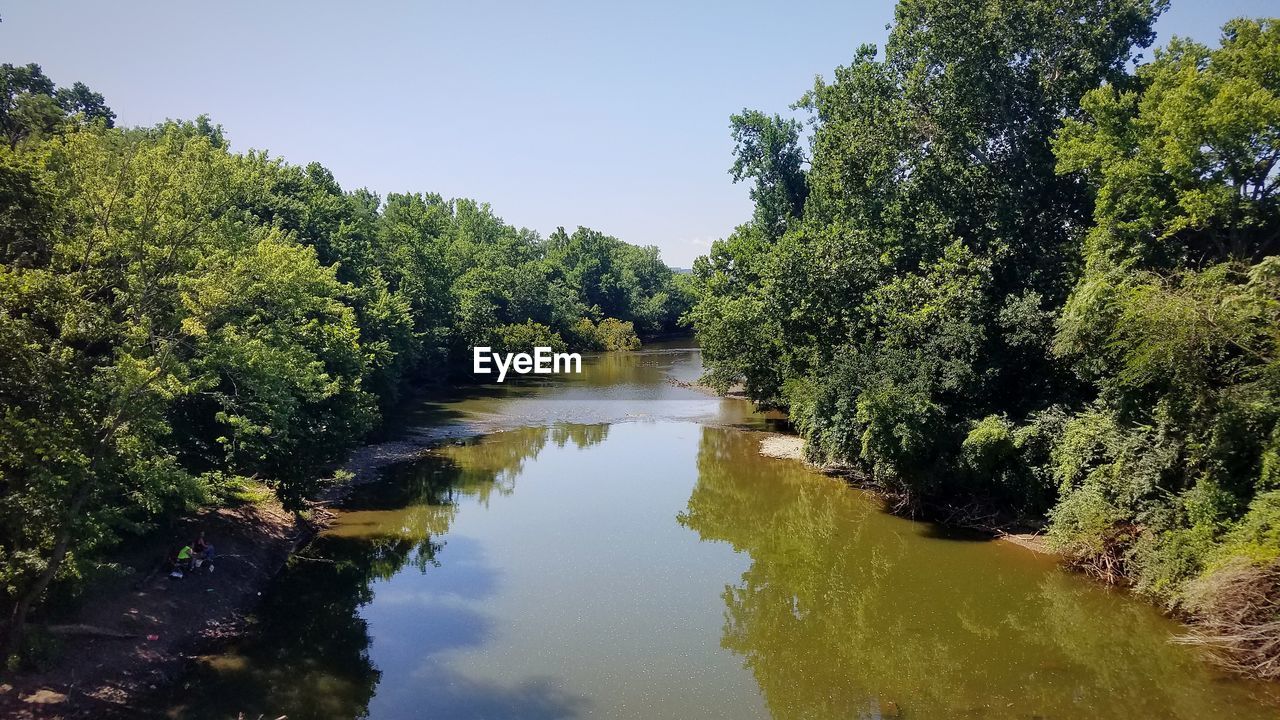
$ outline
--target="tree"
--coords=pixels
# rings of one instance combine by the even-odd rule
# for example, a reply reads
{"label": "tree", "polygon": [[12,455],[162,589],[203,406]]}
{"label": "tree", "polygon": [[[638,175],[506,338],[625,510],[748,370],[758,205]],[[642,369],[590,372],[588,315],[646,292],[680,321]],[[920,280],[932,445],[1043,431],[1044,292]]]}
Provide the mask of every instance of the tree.
{"label": "tree", "polygon": [[[1063,118],[1080,115],[1079,96],[1103,82],[1126,84],[1125,66],[1152,37],[1152,23],[1166,4],[1157,0],[1030,2],[1013,7],[987,0],[905,0],[899,4],[882,60],[876,48],[864,45],[830,83],[818,81],[799,103],[813,114],[812,162],[803,177],[806,194],[778,190],[798,187],[797,125],[752,112],[733,117],[739,157],[734,176],[757,176],[756,213],[749,229],[740,229],[694,266],[700,294],[690,316],[703,339],[709,379],[722,387],[744,380],[754,400],[789,406],[818,457],[854,464],[907,495],[939,499],[966,494],[954,471],[971,424],[996,413],[1021,422],[1079,392],[1067,368],[1051,351],[1054,318],[1079,274],[1077,247],[1089,221],[1091,192],[1078,178],[1056,174],[1052,137]],[[781,201],[803,197],[803,211]]]}
{"label": "tree", "polygon": [[800,122],[777,115],[770,117],[759,111],[744,109],[742,113],[731,116],[730,121],[735,147],[735,161],[730,171],[735,183],[749,179],[755,181],[750,195],[756,206],[754,222],[771,237],[776,238],[784,232],[791,221],[801,217],[808,191],[803,165],[806,160],[799,146]]}
{"label": "tree", "polygon": [[1180,38],[1158,53],[1155,62],[1140,67],[1133,82],[1092,89],[1082,100],[1083,116],[1067,119],[1056,143],[1059,170],[1086,178],[1097,187],[1097,203],[1086,253],[1092,267],[1106,262],[1124,268],[1165,270],[1182,267],[1201,267],[1224,261],[1254,261],[1276,252],[1280,244],[1280,94],[1275,77],[1280,68],[1280,21],[1233,20],[1224,27],[1222,46],[1217,50]]}
{"label": "tree", "polygon": [[0,133],[8,142],[11,149],[24,139],[31,136],[46,136],[56,131],[58,127],[71,117],[75,117],[86,123],[101,122],[107,127],[113,127],[115,115],[106,104],[102,95],[91,91],[84,83],[77,82],[70,88],[58,89],[35,63],[20,67],[7,63],[0,66]]}
{"label": "tree", "polygon": [[1280,21],[1236,20],[1226,24],[1218,50],[1178,39],[1138,70],[1132,84],[1093,89],[1082,99],[1083,115],[1066,121],[1056,140],[1060,172],[1082,178],[1098,190],[1093,225],[1084,248],[1086,271],[1059,319],[1056,351],[1099,390],[1095,403],[1070,424],[1057,452],[1062,499],[1053,516],[1052,535],[1063,548],[1088,567],[1122,567],[1141,589],[1169,603],[1180,603],[1188,581],[1219,568],[1234,554],[1265,562],[1280,556],[1273,542],[1232,544],[1234,528],[1269,525],[1269,504],[1254,502],[1274,486],[1280,422],[1280,325],[1276,243],[1280,227],[1280,172]]}
{"label": "tree", "polygon": [[206,497],[207,482],[182,468],[165,440],[170,428],[165,413],[170,402],[192,390],[174,310],[177,278],[199,253],[208,221],[226,197],[225,183],[208,183],[218,166],[211,146],[173,133],[154,144],[116,132],[83,132],[50,141],[34,159],[48,171],[48,199],[57,210],[56,220],[39,229],[52,246],[41,263],[4,264],[0,319],[12,341],[0,351],[6,379],[0,392],[5,410],[0,430],[6,448],[0,467],[5,489],[0,508],[7,607],[5,657],[17,648],[27,615],[55,579],[76,576],[79,562],[111,541],[121,526]]}
{"label": "tree", "polygon": [[391,194],[385,200],[366,190],[345,191],[323,165],[294,166],[261,153],[233,154],[221,127],[204,117],[143,128],[118,129],[102,97],[81,84],[58,90],[36,65],[0,67],[0,185],[0,386],[0,595],[6,660],[19,646],[27,621],[49,596],[70,592],[122,536],[141,533],[167,517],[222,499],[247,477],[272,486],[286,507],[298,511],[408,386],[456,381],[470,345],[565,347],[563,338],[622,350],[639,345],[634,327],[651,334],[673,328],[687,304],[687,293],[653,248],[638,248],[587,228],[545,241],[532,231],[508,226],[485,204],[427,194]]}

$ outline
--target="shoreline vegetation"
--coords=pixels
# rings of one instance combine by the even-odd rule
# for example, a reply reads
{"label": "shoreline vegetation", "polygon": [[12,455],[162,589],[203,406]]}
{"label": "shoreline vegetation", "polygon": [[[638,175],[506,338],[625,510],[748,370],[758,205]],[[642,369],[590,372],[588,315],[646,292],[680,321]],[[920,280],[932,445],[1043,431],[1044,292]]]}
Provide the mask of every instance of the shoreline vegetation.
{"label": "shoreline vegetation", "polygon": [[[878,496],[884,502],[884,512],[898,513],[902,507],[895,507],[893,498],[868,485],[861,483],[851,475],[850,468],[815,464],[806,456],[804,439],[798,435],[770,432],[761,436],[759,453],[767,457],[802,462],[820,472],[844,482],[859,490]],[[974,522],[954,512],[950,518],[944,517],[938,520],[944,526],[977,531],[991,535],[993,539],[1008,542],[1040,554],[1060,556],[1049,544],[1042,532],[1043,528],[1029,532],[1016,528],[1005,528]]]}
{"label": "shoreline vegetation", "polygon": [[688,278],[663,265],[656,247],[636,247],[591,229],[557,230],[548,237],[504,223],[485,203],[430,194],[345,191],[321,164],[291,165],[260,152],[233,152],[222,129],[205,118],[132,128],[117,127],[104,98],[80,83],[59,88],[35,65],[0,67],[0,338],[0,632],[0,654],[6,674],[47,664],[59,643],[46,630],[106,586],[137,580],[127,566],[111,561],[118,548],[145,541],[158,559],[183,539],[164,533],[176,518],[237,504],[241,495],[267,488],[286,511],[303,518],[327,477],[414,389],[471,382],[470,347],[484,345],[503,352],[539,346],[582,352],[633,349],[646,337],[675,331],[689,305]]}
{"label": "shoreline vegetation", "polygon": [[[170,677],[186,655],[239,633],[259,590],[325,520],[325,507],[384,466],[492,429],[452,425],[382,442],[367,441],[416,387],[450,385],[467,374],[471,346],[613,352],[693,324],[708,372],[701,383],[671,382],[787,411],[798,436],[764,435],[761,453],[802,460],[884,496],[891,510],[962,526],[1017,529],[1003,538],[1137,593],[1191,625],[1182,642],[1203,646],[1235,673],[1280,679],[1280,20],[1232,20],[1216,49],[1177,39],[1144,62],[1162,0],[1033,0],[1012,17],[988,2],[901,1],[886,48],[864,47],[798,102],[813,122],[806,151],[799,121],[748,109],[733,117],[734,180],[750,182],[755,215],[683,274],[666,267],[657,254],[587,228],[541,236],[506,224],[486,204],[427,193],[344,191],[327,169],[231,149],[222,129],[207,118],[120,129],[103,97],[79,83],[59,89],[37,66],[0,65],[0,406],[0,574],[4,666],[0,710],[38,717],[120,710]],[[226,538],[213,601],[194,578],[166,601],[149,592],[167,546],[206,527]],[[99,618],[124,614],[129,601],[151,615],[126,628]],[[202,618],[184,602],[219,604]]]}
{"label": "shoreline vegetation", "polygon": [[905,514],[983,526],[1044,528],[1048,546],[1075,568],[1131,590],[1193,625],[1184,641],[1205,646],[1229,669],[1261,678],[1280,678],[1280,238],[1280,19],[1238,19],[1225,24],[1216,49],[1178,37],[1148,56],[1155,21],[1169,4],[1159,0],[1027,2],[1014,11],[995,2],[900,1],[885,47],[864,46],[828,80],[819,78],[794,106],[808,122],[751,109],[733,116],[734,180],[750,183],[755,214],[695,262],[692,320],[708,371],[703,381],[721,392],[740,385],[758,406],[787,410],[811,463],[848,469],[859,482],[884,494]]}
{"label": "shoreline vegetation", "polygon": [[[328,473],[298,511],[287,511],[269,486],[251,484],[225,503],[166,518],[163,526],[116,546],[103,561],[131,570],[112,582],[93,588],[93,604],[79,604],[61,614],[62,623],[41,628],[50,654],[36,659],[39,665],[0,675],[0,715],[24,719],[124,716],[160,697],[204,654],[215,653],[254,630],[251,615],[271,582],[306,547],[334,518],[329,508],[340,504],[359,486],[379,480],[386,468],[417,461],[445,446],[521,427],[499,421],[443,424],[409,428],[383,440],[374,439],[355,448],[336,471]],[[157,538],[184,538],[202,531],[219,542],[216,579],[198,575],[175,582],[158,570],[158,553],[150,543]],[[405,397],[403,403],[411,407],[422,397]],[[670,333],[660,339],[687,337],[687,333]]]}
{"label": "shoreline vegetation", "polygon": [[42,631],[52,654],[38,668],[7,674],[0,684],[0,714],[14,718],[91,718],[127,716],[149,697],[163,691],[188,670],[192,658],[204,652],[216,651],[252,629],[251,615],[263,591],[291,558],[319,529],[316,523],[301,521],[296,513],[285,511],[266,487],[256,497],[236,505],[205,509],[167,525],[168,532],[191,535],[202,531],[217,539],[219,551],[214,575],[194,574],[180,580],[171,580],[150,543],[132,543],[118,549],[111,559],[123,567],[137,567],[142,575],[95,589],[93,599],[66,617],[66,624],[48,625]]}

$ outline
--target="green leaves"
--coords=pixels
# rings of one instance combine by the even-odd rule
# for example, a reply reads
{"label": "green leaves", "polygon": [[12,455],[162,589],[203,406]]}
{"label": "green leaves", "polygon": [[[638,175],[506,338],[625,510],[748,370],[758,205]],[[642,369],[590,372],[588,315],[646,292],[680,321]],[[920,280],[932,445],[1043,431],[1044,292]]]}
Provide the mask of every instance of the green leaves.
{"label": "green leaves", "polygon": [[247,475],[258,473],[280,481],[284,496],[295,502],[312,490],[316,479],[371,427],[377,418],[373,397],[361,387],[368,368],[353,310],[341,302],[347,288],[337,281],[335,269],[320,267],[313,249],[295,244],[276,231],[263,229],[259,242],[247,248],[219,250],[203,259],[197,275],[183,285],[184,328],[193,339],[192,371],[203,390],[197,403],[215,403],[215,441],[222,445],[227,471]]}
{"label": "green leaves", "polygon": [[749,178],[755,182],[750,195],[756,206],[754,222],[771,238],[779,237],[792,221],[801,218],[808,191],[803,164],[807,161],[799,145],[800,122],[793,120],[786,120],[777,115],[770,117],[758,111],[744,109],[742,113],[730,117],[732,135],[735,143],[735,161],[730,171],[735,183]]}
{"label": "green leaves", "polygon": [[[761,404],[786,404],[814,459],[852,466],[883,486],[918,501],[963,504],[985,501],[1032,519],[1048,511],[1054,541],[1085,566],[1166,599],[1175,598],[1243,519],[1253,498],[1276,488],[1280,431],[1279,286],[1280,208],[1280,20],[1237,20],[1226,24],[1219,49],[1177,39],[1130,73],[1126,66],[1148,42],[1164,2],[902,0],[883,57],[870,45],[804,96],[801,105],[815,114],[804,209],[779,212],[795,126],[754,111],[734,117],[735,179],[757,178],[756,216],[694,264],[698,302],[689,314],[703,343],[708,381],[721,390],[740,383]],[[1249,556],[1275,558],[1248,542]]]}
{"label": "green leaves", "polygon": [[[1244,509],[1274,487],[1274,450],[1280,419],[1280,385],[1276,381],[1280,321],[1275,249],[1280,226],[1276,165],[1280,152],[1280,27],[1275,20],[1237,20],[1227,24],[1219,50],[1178,39],[1139,69],[1129,91],[1102,86],[1082,99],[1083,116],[1067,120],[1055,141],[1061,172],[1079,174],[1098,190],[1094,224],[1084,248],[1087,269],[1060,319],[1056,348],[1100,392],[1096,415],[1109,423],[1106,447],[1090,457],[1074,451],[1073,431],[1060,444],[1059,455],[1082,469],[1064,476],[1063,497],[1053,519],[1052,532],[1088,562],[1110,555],[1124,561],[1140,589],[1176,603],[1188,582],[1235,554],[1266,560],[1278,551],[1235,539],[1254,519]],[[1108,498],[1114,510],[1085,524],[1080,518],[1096,497]],[[1119,543],[1113,532],[1123,522],[1132,526]],[[1082,484],[1070,479],[1085,472]]]}
{"label": "green leaves", "polygon": [[1112,86],[1092,90],[1082,98],[1083,118],[1067,120],[1055,143],[1061,172],[1083,172],[1098,188],[1095,223],[1086,253],[1090,263],[1109,261],[1120,265],[1162,270],[1234,260],[1251,261],[1275,252],[1280,234],[1280,185],[1277,164],[1280,159],[1280,28],[1280,21],[1241,19],[1225,25],[1221,48],[1214,50],[1188,40],[1176,40],[1136,73],[1137,91],[1120,92]]}
{"label": "green leaves", "polygon": [[[1008,3],[901,1],[882,60],[874,47],[864,45],[830,82],[818,81],[799,104],[814,113],[811,170],[803,173],[797,124],[750,110],[732,118],[736,152],[734,179],[755,178],[756,216],[695,266],[700,301],[690,315],[702,338],[709,379],[723,388],[744,380],[754,399],[772,405],[793,379],[826,394],[848,394],[848,403],[828,398],[831,406],[863,408],[829,420],[819,413],[806,416],[810,438],[823,438],[823,453],[837,461],[866,462],[882,475],[921,476],[907,447],[926,447],[943,467],[954,461],[968,421],[1002,411],[1020,417],[1059,401],[1071,382],[1050,352],[1053,318],[1078,274],[1077,245],[1090,208],[1087,190],[1076,178],[1057,175],[1050,141],[1062,118],[1076,116],[1080,94],[1105,81],[1125,83],[1124,65],[1152,36],[1151,25],[1164,3],[1141,0]],[[849,353],[857,353],[859,367],[885,381],[854,377],[836,388],[828,371]],[[914,366],[909,382],[888,372],[892,362]]]}
{"label": "green leaves", "polygon": [[205,117],[143,129],[114,129],[103,99],[80,84],[57,92],[36,66],[17,68],[0,66],[0,163],[0,434],[0,590],[15,638],[31,608],[62,583],[71,584],[122,534],[139,532],[162,517],[231,495],[227,487],[249,477],[271,485],[287,507],[298,510],[408,385],[456,380],[451,361],[467,356],[468,345],[489,343],[519,351],[538,344],[565,349],[564,336],[612,349],[633,349],[642,334],[670,331],[687,307],[687,289],[660,260],[656,248],[637,248],[586,228],[544,241],[533,232],[508,226],[483,204],[426,194],[392,194],[385,203],[368,191],[344,192],[324,166],[295,167],[257,153],[231,154],[221,130]]}

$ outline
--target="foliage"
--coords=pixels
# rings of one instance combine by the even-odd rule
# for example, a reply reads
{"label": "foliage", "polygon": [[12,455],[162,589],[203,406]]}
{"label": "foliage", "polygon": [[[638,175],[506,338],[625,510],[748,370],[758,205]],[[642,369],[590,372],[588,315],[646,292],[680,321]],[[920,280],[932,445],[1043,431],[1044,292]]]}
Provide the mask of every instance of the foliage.
{"label": "foliage", "polygon": [[735,183],[752,177],[755,184],[749,193],[756,206],[754,224],[771,237],[781,236],[792,220],[801,216],[808,191],[802,165],[806,161],[799,145],[800,122],[793,120],[785,120],[777,115],[770,117],[758,111],[744,109],[741,114],[731,116],[731,126],[735,147],[736,160],[730,172]]}
{"label": "foliage", "polygon": [[1280,221],[1275,164],[1280,155],[1280,75],[1280,23],[1238,20],[1228,23],[1217,51],[1179,39],[1136,72],[1136,88],[1122,93],[1106,86],[1085,95],[1082,118],[1066,122],[1057,142],[1061,170],[1083,175],[1099,187],[1094,224],[1083,247],[1087,271],[1063,309],[1055,344],[1058,355],[1099,390],[1094,416],[1108,427],[1105,449],[1075,462],[1089,479],[1076,484],[1073,472],[1063,474],[1063,506],[1072,506],[1079,491],[1108,497],[1117,515],[1084,526],[1055,514],[1053,533],[1069,543],[1083,543],[1082,561],[1093,561],[1100,538],[1114,536],[1121,523],[1130,525],[1113,551],[1122,556],[1139,588],[1176,604],[1186,583],[1236,555],[1266,562],[1280,548],[1260,529],[1242,539],[1243,528],[1257,527],[1267,493],[1275,488],[1276,439],[1280,426],[1280,283],[1274,244]]}
{"label": "foliage", "polygon": [[[1016,11],[992,2],[900,2],[883,60],[876,48],[864,45],[830,83],[819,80],[800,103],[814,115],[804,208],[781,236],[756,218],[695,263],[698,303],[689,315],[702,340],[710,384],[722,388],[741,382],[760,403],[790,405],[818,457],[861,466],[877,481],[916,499],[965,494],[960,451],[972,423],[997,413],[1019,424],[1039,410],[1078,398],[1074,378],[1052,355],[1053,318],[1079,268],[1074,253],[1088,209],[1088,191],[1076,178],[1058,175],[1050,140],[1062,117],[1077,114],[1079,95],[1107,80],[1121,82],[1135,46],[1149,42],[1159,2],[1024,2]],[[740,130],[735,176],[761,165],[758,145],[743,144]],[[744,114],[733,121],[760,124],[764,116]],[[757,197],[758,215],[774,212]]]}
{"label": "foliage", "polygon": [[585,228],[548,239],[504,223],[487,205],[430,194],[391,194],[384,200],[364,190],[345,192],[322,165],[292,166],[262,153],[231,153],[222,129],[205,118],[145,128],[118,129],[102,97],[80,84],[58,90],[37,66],[0,66],[0,74],[0,252],[0,523],[0,604],[4,610],[5,657],[19,648],[26,620],[51,596],[67,597],[122,536],[139,533],[174,514],[242,495],[245,488],[267,485],[296,512],[408,386],[459,381],[471,344],[491,344],[514,351],[545,344],[562,351],[586,322],[593,344],[628,349],[639,345],[634,326],[646,334],[672,330],[689,305],[688,292],[652,248],[638,248]]}
{"label": "foliage", "polygon": [[627,351],[640,349],[641,341],[635,332],[633,323],[621,321],[614,318],[604,318],[598,323],[593,323],[589,318],[584,318],[575,326],[573,334],[576,348],[595,351]]}
{"label": "foliage", "polygon": [[1222,47],[1215,50],[1189,40],[1176,39],[1158,53],[1154,62],[1140,67],[1131,83],[1093,88],[1081,101],[1082,117],[1067,119],[1055,145],[1060,169],[1087,177],[1097,186],[1097,201],[1085,256],[1092,262],[1164,270],[1200,266],[1230,260],[1252,261],[1275,253],[1280,224],[1280,189],[1275,181],[1280,149],[1280,105],[1275,76],[1280,64],[1280,27],[1275,20],[1252,21],[1239,19],[1224,26]]}
{"label": "foliage", "polygon": [[105,127],[113,127],[115,114],[105,103],[104,97],[78,82],[69,88],[57,88],[37,64],[19,67],[6,63],[0,66],[0,133],[12,149],[25,139],[47,137],[58,132],[69,124],[101,122]]}
{"label": "foliage", "polygon": [[1280,490],[1280,256],[1280,20],[1238,20],[1226,24],[1219,49],[1176,38],[1146,63],[1134,65],[1166,3],[1159,0],[1026,2],[901,0],[884,53],[864,45],[830,82],[819,79],[799,104],[813,116],[802,202],[780,214],[784,168],[804,168],[792,124],[757,112],[734,116],[735,178],[756,177],[756,215],[694,264],[696,304],[688,314],[703,344],[708,383],[723,390],[740,383],[759,404],[786,406],[813,460],[847,466],[914,505],[990,506],[1011,517],[1048,522],[1051,542],[1081,566],[1177,606],[1190,582],[1241,557],[1263,564],[1280,556],[1269,493]]}
{"label": "foliage", "polygon": [[566,351],[568,347],[560,335],[547,326],[533,321],[526,321],[525,323],[504,325],[494,329],[493,347],[498,352],[530,352],[533,347],[548,347],[555,351]]}
{"label": "foliage", "polygon": [[677,285],[673,271],[661,262],[656,247],[637,247],[581,226],[571,236],[562,228],[553,233],[546,242],[546,261],[553,270],[553,275],[578,297],[593,320],[612,318],[633,322],[639,333],[647,336],[674,330],[687,307],[686,295]]}

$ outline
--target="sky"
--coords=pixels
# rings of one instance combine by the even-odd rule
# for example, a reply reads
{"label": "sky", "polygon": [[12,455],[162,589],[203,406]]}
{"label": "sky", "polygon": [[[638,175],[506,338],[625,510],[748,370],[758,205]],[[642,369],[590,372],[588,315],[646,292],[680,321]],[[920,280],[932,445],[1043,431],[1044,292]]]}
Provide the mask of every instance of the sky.
{"label": "sky", "polygon": [[[366,187],[376,192],[431,192],[486,201],[506,222],[547,234],[559,227],[589,226],[635,244],[659,246],[666,262],[683,268],[752,214],[747,184],[732,184],[729,115],[746,107],[784,113],[822,75],[827,77],[865,42],[883,46],[894,3],[890,0],[727,2],[717,0],[442,2],[191,1],[131,2],[27,0],[0,4],[0,63],[38,63],[59,86],[81,81],[104,95],[123,125],[143,125],[206,114],[223,126],[235,150],[259,149],[300,164],[318,160],[348,189]],[[1214,44],[1221,24],[1231,17],[1280,15],[1277,0],[1176,0],[1157,26],[1160,43],[1177,34]]]}

